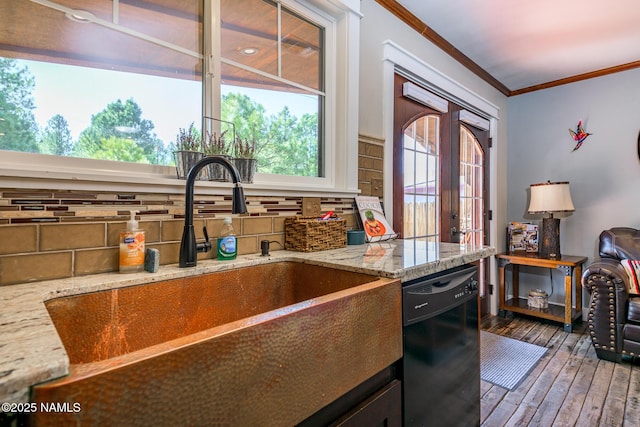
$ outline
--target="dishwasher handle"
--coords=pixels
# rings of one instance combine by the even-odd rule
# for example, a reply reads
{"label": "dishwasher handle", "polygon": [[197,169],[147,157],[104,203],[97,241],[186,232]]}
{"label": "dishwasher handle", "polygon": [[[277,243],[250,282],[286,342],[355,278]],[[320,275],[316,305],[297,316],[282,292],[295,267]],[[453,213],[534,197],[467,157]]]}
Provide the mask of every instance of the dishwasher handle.
{"label": "dishwasher handle", "polygon": [[437,288],[441,288],[447,286],[450,282],[450,280],[446,280],[448,281],[438,281],[434,283],[432,283],[432,286]]}
{"label": "dishwasher handle", "polygon": [[462,272],[458,271],[446,274],[433,279],[426,278],[420,281],[405,286],[406,292],[413,295],[419,295],[430,294],[448,291],[460,285],[469,281],[477,272],[477,268],[474,267]]}

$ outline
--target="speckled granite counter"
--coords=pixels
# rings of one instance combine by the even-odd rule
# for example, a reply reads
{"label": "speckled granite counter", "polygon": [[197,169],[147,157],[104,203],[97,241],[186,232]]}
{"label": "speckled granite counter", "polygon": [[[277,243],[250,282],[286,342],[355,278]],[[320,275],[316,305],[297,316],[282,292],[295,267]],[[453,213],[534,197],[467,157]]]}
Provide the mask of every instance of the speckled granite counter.
{"label": "speckled granite counter", "polygon": [[0,402],[28,402],[30,385],[67,375],[69,371],[69,360],[43,302],[53,298],[160,281],[277,261],[298,261],[392,278],[399,278],[404,281],[428,275],[494,255],[495,249],[487,247],[480,248],[447,243],[431,244],[420,242],[399,240],[394,241],[351,246],[341,249],[310,253],[275,251],[268,258],[257,255],[240,256],[236,261],[201,261],[196,268],[181,269],[176,265],[162,266],[157,274],[141,273],[123,275],[112,273],[9,286],[0,288]]}

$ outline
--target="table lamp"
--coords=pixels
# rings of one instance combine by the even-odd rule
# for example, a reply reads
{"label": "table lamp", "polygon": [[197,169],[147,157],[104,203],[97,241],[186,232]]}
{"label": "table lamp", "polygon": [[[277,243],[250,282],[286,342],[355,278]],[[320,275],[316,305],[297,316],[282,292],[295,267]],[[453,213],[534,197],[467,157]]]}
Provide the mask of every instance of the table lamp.
{"label": "table lamp", "polygon": [[549,214],[551,216],[543,218],[542,227],[539,239],[539,256],[549,258],[560,258],[560,219],[552,217],[555,212],[571,212],[575,210],[571,197],[570,191],[569,182],[552,182],[548,181],[545,183],[531,184],[530,201],[528,212],[534,214]]}

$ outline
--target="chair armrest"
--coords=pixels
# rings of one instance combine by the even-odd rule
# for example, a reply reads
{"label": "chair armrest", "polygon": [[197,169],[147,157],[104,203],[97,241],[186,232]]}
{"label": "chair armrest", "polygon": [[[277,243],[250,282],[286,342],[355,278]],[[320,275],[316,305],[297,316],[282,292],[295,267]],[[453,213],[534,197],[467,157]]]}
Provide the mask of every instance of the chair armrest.
{"label": "chair armrest", "polygon": [[596,350],[612,351],[619,354],[622,349],[622,330],[626,322],[626,315],[629,296],[628,287],[629,278],[619,260],[603,258],[598,258],[584,270],[582,277],[582,286],[591,294],[588,317],[588,327]]}
{"label": "chair armrest", "polygon": [[593,261],[583,272],[581,284],[590,294],[595,289],[602,291],[607,291],[609,287],[613,286],[614,290],[626,301],[628,297],[629,278],[627,274],[619,260],[608,258],[599,258]]}

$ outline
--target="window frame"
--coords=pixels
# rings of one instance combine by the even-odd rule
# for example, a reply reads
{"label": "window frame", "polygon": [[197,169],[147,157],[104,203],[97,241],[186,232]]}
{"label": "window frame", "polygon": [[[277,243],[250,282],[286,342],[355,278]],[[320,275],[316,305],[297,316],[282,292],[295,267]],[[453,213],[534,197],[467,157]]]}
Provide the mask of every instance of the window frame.
{"label": "window frame", "polygon": [[[336,0],[329,2],[318,0],[281,0],[284,5],[306,16],[310,13],[321,18],[321,24],[325,24],[326,49],[325,66],[325,114],[324,177],[299,177],[295,176],[256,174],[253,184],[245,185],[246,193],[252,195],[285,195],[293,193],[300,195],[332,195],[341,196],[357,194],[358,112],[358,93],[360,5],[358,0]],[[0,151],[0,186],[15,188],[49,188],[53,186],[57,189],[98,189],[115,191],[182,192],[185,181],[178,180],[174,167],[99,160],[8,151]],[[220,103],[219,85],[208,86],[203,78],[203,115],[216,110],[215,102]],[[196,181],[201,192],[213,194],[222,188],[231,187],[230,183],[207,181]],[[216,8],[207,9],[207,4],[219,2],[205,2],[205,16],[210,16],[213,23],[220,22],[215,20]],[[210,66],[215,70],[221,68],[205,56],[205,70]],[[213,50],[216,41],[205,40],[205,50],[208,42]]]}

